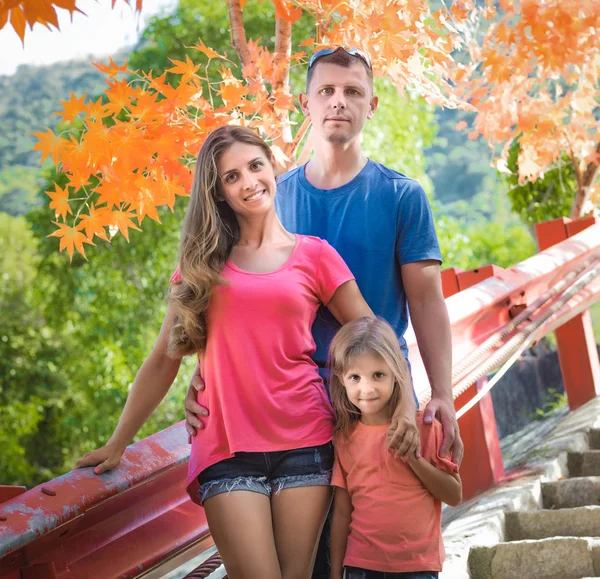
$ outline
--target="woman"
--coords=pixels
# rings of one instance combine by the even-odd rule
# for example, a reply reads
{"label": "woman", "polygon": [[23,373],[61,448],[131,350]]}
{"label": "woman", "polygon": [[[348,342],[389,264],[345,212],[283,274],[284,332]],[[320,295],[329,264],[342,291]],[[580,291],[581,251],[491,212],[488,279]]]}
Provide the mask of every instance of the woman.
{"label": "woman", "polygon": [[204,506],[208,523],[230,578],[310,578],[318,537],[331,500],[333,413],[311,355],[315,347],[310,330],[319,306],[324,303],[341,324],[372,314],[345,263],[327,242],[310,236],[293,235],[284,229],[276,215],[274,201],[276,186],[272,155],[268,145],[249,129],[227,125],[212,132],[198,155],[195,178],[181,236],[180,265],[172,277],[172,290],[166,317],[154,348],[137,375],[117,428],[106,446],[82,457],[77,466],[97,465],[96,474],[117,466],[126,446],[164,396],[176,376],[182,355],[198,353],[202,377],[207,386],[202,403],[211,410],[203,435],[194,439],[189,464],[188,489],[192,498]]}

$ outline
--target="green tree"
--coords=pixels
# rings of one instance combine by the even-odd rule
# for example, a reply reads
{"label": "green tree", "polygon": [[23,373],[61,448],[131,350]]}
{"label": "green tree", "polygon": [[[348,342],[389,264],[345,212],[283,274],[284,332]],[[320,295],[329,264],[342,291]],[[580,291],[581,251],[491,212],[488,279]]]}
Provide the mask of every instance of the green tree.
{"label": "green tree", "polygon": [[536,223],[569,215],[574,202],[577,186],[577,181],[572,161],[565,155],[560,163],[555,164],[541,177],[534,182],[526,182],[519,185],[518,178],[519,173],[518,164],[518,158],[520,151],[519,141],[517,139],[512,145],[509,152],[507,167],[511,174],[502,174],[505,183],[510,187],[508,193],[513,211],[519,215],[523,222],[531,226]]}

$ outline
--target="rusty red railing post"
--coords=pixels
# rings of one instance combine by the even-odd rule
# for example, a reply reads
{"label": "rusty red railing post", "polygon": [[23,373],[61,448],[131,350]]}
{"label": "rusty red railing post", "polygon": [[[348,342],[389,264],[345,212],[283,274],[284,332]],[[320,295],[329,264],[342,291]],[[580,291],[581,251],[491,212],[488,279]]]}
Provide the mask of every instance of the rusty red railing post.
{"label": "rusty red railing post", "polygon": [[[559,359],[563,381],[570,409],[574,410],[600,394],[600,363],[589,311],[585,311],[555,330]],[[575,235],[598,222],[593,216],[574,220],[564,217],[541,223],[536,224],[536,232],[540,252]]]}
{"label": "rusty red railing post", "polygon": [[[487,393],[478,404],[458,420],[461,436],[466,449],[460,471],[463,484],[463,499],[467,500],[499,483],[505,474],[491,393]],[[495,266],[486,266],[465,272],[452,268],[442,272],[444,296],[448,297],[502,271],[502,269]],[[486,384],[487,379],[482,377],[455,400],[455,408],[459,409],[475,396]]]}

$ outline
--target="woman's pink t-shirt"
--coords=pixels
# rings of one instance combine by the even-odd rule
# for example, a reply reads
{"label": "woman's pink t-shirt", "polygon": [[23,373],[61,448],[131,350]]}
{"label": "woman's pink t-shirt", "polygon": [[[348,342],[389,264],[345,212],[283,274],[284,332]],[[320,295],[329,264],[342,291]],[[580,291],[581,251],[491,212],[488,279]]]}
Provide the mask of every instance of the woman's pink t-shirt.
{"label": "woman's pink t-shirt", "polygon": [[[385,446],[386,433],[389,425],[377,426],[367,426],[359,422],[352,433],[346,438],[339,432],[335,438],[335,459],[331,484],[346,489],[350,496],[353,507],[350,529],[344,561],[344,565],[391,573],[427,571],[441,571],[444,558],[444,548],[441,533],[441,502],[433,497],[407,463],[395,458]],[[420,431],[422,457],[437,468],[450,473],[457,472],[458,468],[448,456],[440,457],[438,453],[442,439],[441,423],[435,421],[430,425],[423,424],[423,414],[419,411],[417,415]]]}
{"label": "woman's pink t-shirt", "polygon": [[[197,502],[197,476],[206,468],[241,451],[254,452],[281,451],[324,444],[332,439],[333,413],[317,368],[311,357],[315,350],[311,327],[320,305],[328,303],[338,287],[354,277],[338,253],[325,241],[315,237],[296,235],[296,244],[288,260],[278,270],[267,273],[253,273],[241,270],[230,259],[220,275],[230,284],[215,287],[207,312],[207,343],[205,352],[199,355],[200,372],[207,388],[198,395],[198,403],[209,409],[209,416],[204,421],[205,427],[193,439],[188,471],[188,493]],[[177,270],[170,279],[173,284],[181,279]]]}

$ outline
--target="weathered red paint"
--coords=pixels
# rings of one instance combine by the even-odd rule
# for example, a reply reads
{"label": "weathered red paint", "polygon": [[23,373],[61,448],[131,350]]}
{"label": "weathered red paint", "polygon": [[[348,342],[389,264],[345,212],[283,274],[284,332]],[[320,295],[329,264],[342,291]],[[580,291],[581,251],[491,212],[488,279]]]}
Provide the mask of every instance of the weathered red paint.
{"label": "weathered red paint", "polygon": [[[504,469],[491,393],[487,393],[474,408],[459,419],[459,426],[465,447],[464,459],[461,465],[461,477],[463,481],[463,499],[467,500],[499,483],[504,476]],[[462,291],[490,277],[505,279],[508,273],[502,268],[489,265],[462,273],[457,276],[458,285]],[[468,402],[488,381],[484,378],[476,382],[465,392],[455,400],[455,407],[460,408]],[[508,309],[509,318],[512,310]]]}
{"label": "weathered red paint", "polygon": [[[570,409],[574,410],[600,394],[600,363],[589,312],[585,312],[570,320],[555,331],[563,381],[569,404]],[[540,249],[545,249],[573,237],[580,232],[598,228],[596,217],[593,216],[576,220],[565,218],[535,225]]]}
{"label": "weathered red paint", "polygon": [[[494,486],[503,480],[505,474],[491,393],[487,393],[476,406],[459,419],[459,425],[462,438],[465,444],[465,455],[460,470],[463,483],[463,499],[467,500]],[[483,378],[475,383],[456,399],[455,406],[460,409],[466,403],[486,385],[487,379]]]}
{"label": "weathered red paint", "polygon": [[[195,544],[197,552],[212,545],[203,510],[190,502],[184,488],[189,448],[183,424],[179,424],[129,447],[119,468],[105,475],[95,476],[90,468],[74,471],[42,485],[50,493],[45,493],[38,487],[0,503],[0,515],[5,515],[7,520],[0,523],[0,579],[19,579],[42,570],[52,569],[57,579],[135,577]],[[579,264],[600,247],[600,225],[596,224],[517,265],[447,298],[453,333],[453,358],[456,363],[509,321],[511,308],[518,304],[531,303],[550,288],[571,268]],[[468,450],[483,444],[488,450],[487,475],[469,482],[474,475],[462,468],[466,488],[481,490],[497,481],[502,466],[496,459],[493,410],[486,396],[479,408],[464,425],[463,436]],[[428,383],[413,332],[410,328],[407,334],[416,391],[422,401],[427,396]],[[600,282],[583,291],[587,304],[600,297]],[[569,306],[574,313],[582,305]],[[556,225],[566,229],[565,221]]]}
{"label": "weathered red paint", "polygon": [[45,493],[37,487],[0,505],[0,513],[7,515],[7,521],[0,523],[0,578],[6,579],[18,569],[35,574],[36,566],[53,564],[56,578],[119,577],[135,577],[167,558],[197,541],[203,541],[206,549],[212,545],[203,510],[191,502],[185,490],[185,479],[189,449],[186,432],[180,423],[128,448],[118,469],[100,476],[94,475],[91,468],[76,470],[42,485],[50,494]]}
{"label": "weathered red paint", "polygon": [[457,275],[464,270],[458,268],[453,267],[441,271],[442,290],[445,298],[446,298],[459,292],[460,290],[458,283]]}
{"label": "weathered red paint", "polygon": [[0,503],[8,500],[21,494],[27,490],[27,488],[23,486],[0,485]]}

